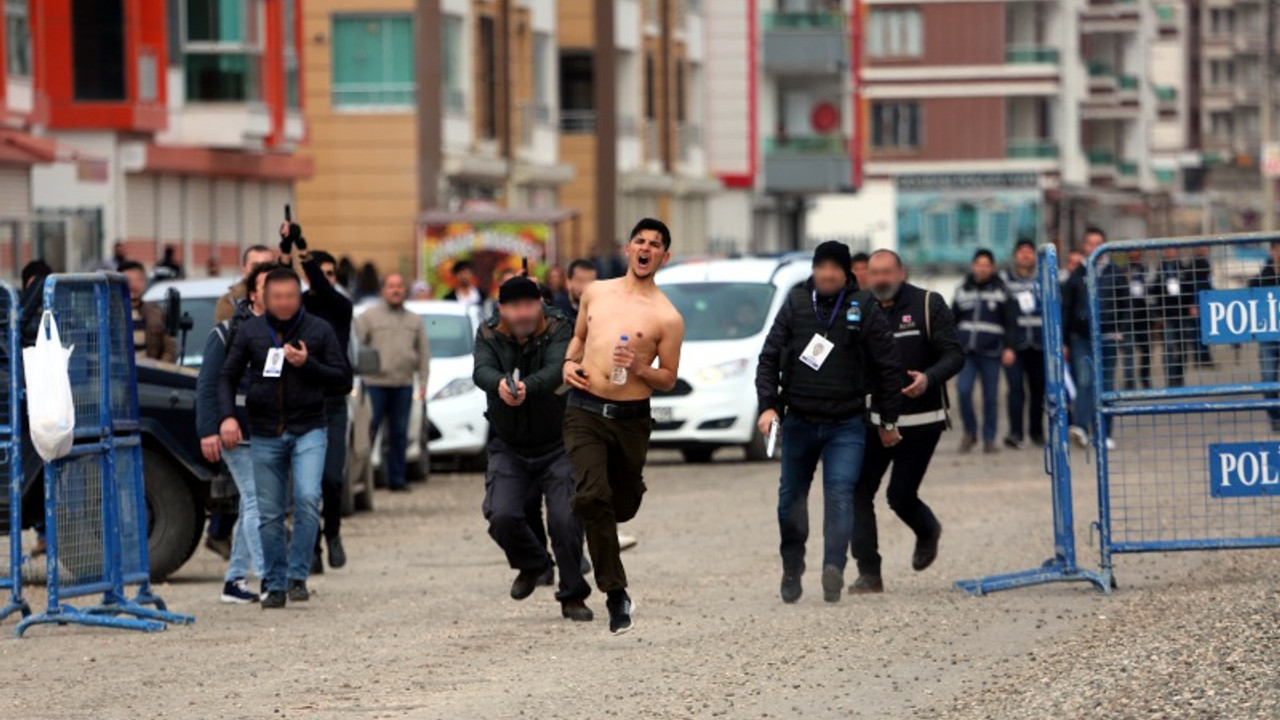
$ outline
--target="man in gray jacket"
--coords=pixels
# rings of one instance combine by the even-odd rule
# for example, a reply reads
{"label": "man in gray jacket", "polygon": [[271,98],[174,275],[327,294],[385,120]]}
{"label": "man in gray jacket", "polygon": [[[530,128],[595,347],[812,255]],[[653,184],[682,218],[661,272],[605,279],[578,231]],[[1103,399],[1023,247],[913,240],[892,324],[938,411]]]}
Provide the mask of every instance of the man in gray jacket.
{"label": "man in gray jacket", "polygon": [[406,288],[403,276],[393,273],[383,280],[382,301],[367,310],[356,320],[356,336],[363,346],[375,349],[379,353],[380,369],[378,373],[364,376],[372,407],[371,435],[375,436],[384,419],[388,424],[389,446],[384,462],[391,491],[407,492],[406,473],[407,432],[413,399],[424,397],[429,373],[430,349],[423,318],[405,308]]}

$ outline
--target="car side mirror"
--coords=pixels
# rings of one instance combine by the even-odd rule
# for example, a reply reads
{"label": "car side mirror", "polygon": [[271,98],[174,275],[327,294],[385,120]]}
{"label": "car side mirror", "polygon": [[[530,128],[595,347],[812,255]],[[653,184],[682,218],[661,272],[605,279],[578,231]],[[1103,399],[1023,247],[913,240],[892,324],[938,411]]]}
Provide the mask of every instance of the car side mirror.
{"label": "car side mirror", "polygon": [[368,375],[380,372],[380,356],[377,350],[373,348],[362,347],[357,350],[356,365],[354,372],[358,375]]}
{"label": "car side mirror", "polygon": [[165,330],[167,335],[176,337],[183,328],[183,317],[181,305],[181,297],[180,293],[176,288],[170,287],[166,293],[166,307]]}

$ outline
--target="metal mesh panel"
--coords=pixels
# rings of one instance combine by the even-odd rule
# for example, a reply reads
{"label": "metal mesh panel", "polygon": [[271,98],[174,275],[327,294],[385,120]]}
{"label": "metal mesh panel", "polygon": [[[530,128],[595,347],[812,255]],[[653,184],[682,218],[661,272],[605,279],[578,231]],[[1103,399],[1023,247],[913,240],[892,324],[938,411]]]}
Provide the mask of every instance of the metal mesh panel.
{"label": "metal mesh panel", "polygon": [[100,386],[102,366],[99,341],[101,335],[97,320],[99,316],[99,301],[91,287],[58,280],[55,276],[48,281],[52,289],[52,301],[45,306],[54,312],[63,345],[74,348],[69,360],[69,372],[76,412],[76,434],[77,438],[99,436],[104,433]]}
{"label": "metal mesh panel", "polygon": [[107,301],[109,317],[110,348],[110,397],[112,417],[115,422],[128,424],[138,422],[137,395],[137,385],[135,381],[133,328],[128,289],[123,279],[113,279],[110,283]]}
{"label": "metal mesh panel", "polygon": [[118,499],[119,520],[121,536],[120,542],[123,580],[126,584],[144,581],[149,575],[144,548],[147,541],[147,524],[144,489],[141,480],[141,449],[135,438],[117,443],[115,454],[115,477]]}
{"label": "metal mesh panel", "polygon": [[63,597],[92,593],[105,589],[109,579],[106,574],[104,558],[104,524],[102,471],[103,457],[95,454],[68,458],[46,465],[46,482],[53,482],[54,531],[49,534],[51,560],[57,562],[59,594]]}

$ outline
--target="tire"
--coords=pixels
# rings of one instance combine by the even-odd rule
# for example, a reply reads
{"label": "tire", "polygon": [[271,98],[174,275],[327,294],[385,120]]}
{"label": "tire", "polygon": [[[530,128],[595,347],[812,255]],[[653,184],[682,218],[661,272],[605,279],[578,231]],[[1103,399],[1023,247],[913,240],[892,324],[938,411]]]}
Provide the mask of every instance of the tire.
{"label": "tire", "polygon": [[427,483],[430,478],[430,454],[428,450],[428,431],[425,419],[421,437],[419,441],[421,449],[417,460],[406,465],[406,480]]}
{"label": "tire", "polygon": [[747,462],[765,462],[770,460],[767,453],[767,438],[756,428],[753,433],[751,442],[743,446],[745,454],[745,458]]}
{"label": "tire", "polygon": [[162,582],[179,569],[194,553],[203,534],[205,511],[192,492],[185,472],[168,456],[148,448],[143,448],[144,480],[149,525],[148,544],[151,578],[153,582]]}
{"label": "tire", "polygon": [[710,446],[702,446],[704,447],[687,448],[681,451],[684,462],[691,464],[703,464],[710,463],[717,448]]}

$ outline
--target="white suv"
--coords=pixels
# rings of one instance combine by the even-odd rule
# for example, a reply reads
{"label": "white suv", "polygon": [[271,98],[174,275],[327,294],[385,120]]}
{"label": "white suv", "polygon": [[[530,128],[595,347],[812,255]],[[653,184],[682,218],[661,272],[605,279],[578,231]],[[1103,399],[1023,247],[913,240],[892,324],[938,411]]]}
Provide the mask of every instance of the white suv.
{"label": "white suv", "polygon": [[719,447],[742,446],[749,461],[766,460],[765,441],[755,426],[758,412],[755,378],[759,355],[775,316],[790,290],[811,276],[810,258],[797,255],[777,259],[755,258],[686,262],[662,270],[656,280],[686,322],[678,382],[672,391],[655,393],[652,401],[654,422],[651,444],[655,447],[680,449],[687,462],[708,462]]}

